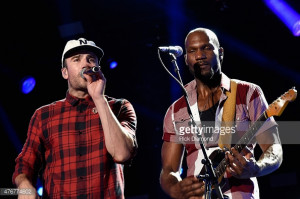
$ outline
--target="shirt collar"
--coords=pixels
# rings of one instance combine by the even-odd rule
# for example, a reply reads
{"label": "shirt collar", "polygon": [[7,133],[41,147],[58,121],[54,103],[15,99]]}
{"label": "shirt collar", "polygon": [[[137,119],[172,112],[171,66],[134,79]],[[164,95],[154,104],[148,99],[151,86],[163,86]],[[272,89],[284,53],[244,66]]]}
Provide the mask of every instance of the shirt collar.
{"label": "shirt collar", "polygon": [[82,98],[78,98],[72,95],[67,91],[66,96],[66,101],[72,105],[73,106],[75,106],[81,103],[85,103],[89,104],[94,102],[93,101],[91,97],[90,96],[86,96],[88,97],[81,99]]}
{"label": "shirt collar", "polygon": [[229,76],[227,76],[223,73],[222,72],[221,82],[221,86],[220,84],[221,88],[223,88],[228,91],[230,91],[230,78],[227,77]]}

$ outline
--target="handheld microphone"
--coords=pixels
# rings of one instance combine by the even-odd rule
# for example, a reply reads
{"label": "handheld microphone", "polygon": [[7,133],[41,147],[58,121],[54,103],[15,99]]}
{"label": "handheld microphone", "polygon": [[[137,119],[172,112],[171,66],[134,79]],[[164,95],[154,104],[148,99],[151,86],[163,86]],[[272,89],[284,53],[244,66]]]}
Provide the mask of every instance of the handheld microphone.
{"label": "handheld microphone", "polygon": [[179,46],[161,46],[163,47],[159,47],[159,50],[163,52],[168,52],[173,54],[177,57],[181,56],[183,53],[183,49]]}
{"label": "handheld microphone", "polygon": [[85,68],[83,69],[83,73],[86,74],[91,75],[100,71],[100,67],[96,66],[93,67],[88,70]]}
{"label": "handheld microphone", "polygon": [[84,67],[81,71],[81,76],[84,80],[85,78],[83,74],[92,75],[100,71],[100,67],[99,66],[95,66],[89,69],[85,68]]}

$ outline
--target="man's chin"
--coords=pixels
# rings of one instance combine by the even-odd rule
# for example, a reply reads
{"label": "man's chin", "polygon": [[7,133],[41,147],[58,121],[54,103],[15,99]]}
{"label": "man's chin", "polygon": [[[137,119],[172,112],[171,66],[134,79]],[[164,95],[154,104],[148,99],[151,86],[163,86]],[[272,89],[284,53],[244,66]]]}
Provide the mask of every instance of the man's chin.
{"label": "man's chin", "polygon": [[199,80],[203,82],[206,82],[212,79],[213,76],[214,75],[209,72],[202,71],[201,74],[197,73],[199,74],[195,74],[195,77]]}

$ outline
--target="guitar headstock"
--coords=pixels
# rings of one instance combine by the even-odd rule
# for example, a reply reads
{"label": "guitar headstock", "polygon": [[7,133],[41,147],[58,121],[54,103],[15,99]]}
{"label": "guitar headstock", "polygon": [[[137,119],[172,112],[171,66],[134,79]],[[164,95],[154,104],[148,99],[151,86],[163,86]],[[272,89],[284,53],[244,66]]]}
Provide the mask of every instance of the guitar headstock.
{"label": "guitar headstock", "polygon": [[271,104],[269,106],[267,110],[266,111],[268,117],[275,116],[280,116],[286,107],[288,103],[295,100],[297,96],[297,91],[294,86],[293,88],[290,89],[282,95],[276,100]]}

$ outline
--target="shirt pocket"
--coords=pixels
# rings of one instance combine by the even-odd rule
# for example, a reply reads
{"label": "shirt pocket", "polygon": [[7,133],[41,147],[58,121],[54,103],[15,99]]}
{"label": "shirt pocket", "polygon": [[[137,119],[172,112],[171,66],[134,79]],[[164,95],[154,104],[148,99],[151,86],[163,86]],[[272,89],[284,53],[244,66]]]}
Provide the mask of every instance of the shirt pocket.
{"label": "shirt pocket", "polygon": [[250,125],[251,125],[251,122],[247,113],[248,112],[242,111],[237,111],[236,114],[236,131],[240,132],[244,132],[248,130]]}
{"label": "shirt pocket", "polygon": [[183,117],[181,118],[176,119],[178,120],[174,120],[175,128],[176,135],[185,135],[190,132],[190,130],[192,126],[192,122],[190,118],[188,117]]}

